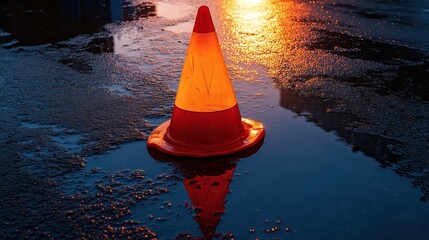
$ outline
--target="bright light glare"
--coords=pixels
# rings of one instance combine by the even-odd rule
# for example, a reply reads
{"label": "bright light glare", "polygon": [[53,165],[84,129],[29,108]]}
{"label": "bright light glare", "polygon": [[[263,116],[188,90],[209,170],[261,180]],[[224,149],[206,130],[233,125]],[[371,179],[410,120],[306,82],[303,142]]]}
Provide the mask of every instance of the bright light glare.
{"label": "bright light glare", "polygon": [[237,4],[239,5],[246,6],[252,6],[260,4],[266,1],[264,0],[237,0]]}

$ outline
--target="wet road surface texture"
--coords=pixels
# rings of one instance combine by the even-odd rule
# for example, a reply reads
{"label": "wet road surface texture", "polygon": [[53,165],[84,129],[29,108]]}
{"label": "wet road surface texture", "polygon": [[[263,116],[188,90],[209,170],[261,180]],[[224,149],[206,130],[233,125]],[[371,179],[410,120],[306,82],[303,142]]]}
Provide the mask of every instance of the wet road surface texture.
{"label": "wet road surface texture", "polygon": [[[66,0],[33,2],[4,0],[0,4],[0,239],[42,238],[47,239],[119,239],[124,238],[155,239],[427,239],[429,212],[429,5],[428,0],[299,1],[240,0],[224,1],[136,1],[106,0],[80,1]],[[243,116],[264,122],[266,129],[265,143],[248,152],[207,160],[172,158],[156,152],[148,152],[145,141],[152,130],[170,116],[197,8],[203,4],[210,6],[216,29]]]}

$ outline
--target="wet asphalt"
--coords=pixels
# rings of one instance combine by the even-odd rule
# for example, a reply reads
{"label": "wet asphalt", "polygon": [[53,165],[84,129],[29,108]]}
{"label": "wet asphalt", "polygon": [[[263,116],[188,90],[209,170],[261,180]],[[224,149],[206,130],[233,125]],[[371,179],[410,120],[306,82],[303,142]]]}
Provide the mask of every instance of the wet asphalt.
{"label": "wet asphalt", "polygon": [[[9,239],[138,239],[363,239],[424,239],[429,233],[425,220],[429,219],[429,26],[429,2],[425,1],[220,1],[150,1],[41,1],[37,3],[4,1],[0,5],[0,180],[0,238]],[[172,159],[146,150],[145,142],[152,129],[170,117],[196,10],[201,3],[210,5],[216,29],[243,116],[263,120],[268,132],[263,146],[252,156],[232,156],[211,160],[208,165],[186,159]],[[205,216],[204,208],[199,208],[193,195],[199,193],[188,184],[198,182],[219,184],[225,188],[215,220]]]}

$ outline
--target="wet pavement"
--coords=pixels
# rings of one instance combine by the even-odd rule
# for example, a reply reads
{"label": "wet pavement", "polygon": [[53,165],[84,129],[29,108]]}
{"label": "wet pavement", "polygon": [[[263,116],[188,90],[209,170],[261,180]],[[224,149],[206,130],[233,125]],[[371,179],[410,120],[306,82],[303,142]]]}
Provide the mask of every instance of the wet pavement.
{"label": "wet pavement", "polygon": [[[1,1],[0,6],[0,176],[0,238],[9,239],[35,238],[52,239],[119,239],[128,237],[147,239],[426,239],[429,234],[429,161],[429,1],[263,1],[135,1],[107,0],[85,1],[60,0],[31,3],[24,1]],[[207,160],[172,158],[146,149],[146,140],[152,129],[170,117],[197,8],[202,4],[209,5],[242,115],[265,122],[266,134],[264,143],[249,152]]]}

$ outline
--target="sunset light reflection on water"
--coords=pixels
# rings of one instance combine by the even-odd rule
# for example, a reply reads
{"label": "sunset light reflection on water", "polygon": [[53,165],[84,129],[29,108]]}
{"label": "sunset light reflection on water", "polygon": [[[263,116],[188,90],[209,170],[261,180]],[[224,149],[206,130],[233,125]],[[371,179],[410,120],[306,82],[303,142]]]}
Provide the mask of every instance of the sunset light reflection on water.
{"label": "sunset light reflection on water", "polygon": [[310,39],[312,34],[309,24],[301,23],[297,20],[305,18],[309,13],[307,5],[295,2],[281,2],[265,0],[252,1],[252,2],[236,0],[234,1],[225,1],[221,8],[222,27],[218,30],[228,40],[223,42],[223,49],[231,55],[230,58],[236,64],[241,64],[250,65],[255,63],[267,68],[269,73],[274,76],[284,65],[290,66],[290,71],[301,71],[315,67],[308,61],[308,55],[302,46]]}

